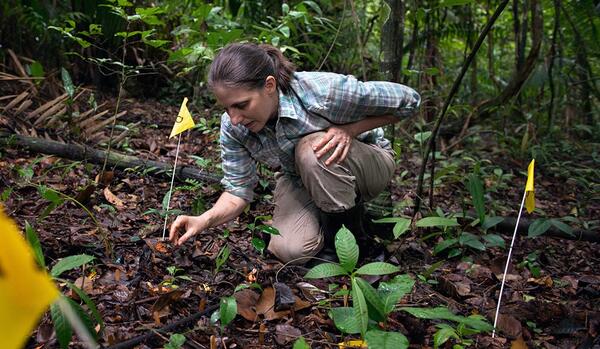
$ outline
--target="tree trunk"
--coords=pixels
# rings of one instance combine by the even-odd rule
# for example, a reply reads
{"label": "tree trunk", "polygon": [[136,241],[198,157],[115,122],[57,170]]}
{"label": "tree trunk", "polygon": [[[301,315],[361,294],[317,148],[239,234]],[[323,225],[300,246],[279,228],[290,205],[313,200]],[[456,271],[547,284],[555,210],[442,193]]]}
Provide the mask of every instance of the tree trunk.
{"label": "tree trunk", "polygon": [[383,25],[381,32],[381,51],[382,55],[381,70],[385,79],[389,81],[400,82],[400,77],[402,73],[402,65],[404,38],[405,6],[403,0],[385,0],[390,8],[390,12],[389,17]]}
{"label": "tree trunk", "polygon": [[[106,156],[106,152],[92,148],[88,146],[75,144],[67,144],[55,141],[2,132],[0,130],[0,146],[9,148],[17,146],[27,148],[34,152],[54,155],[73,160],[86,160],[98,164],[103,164]],[[121,154],[111,151],[106,164],[120,168],[140,168],[146,170],[146,173],[157,175],[161,174],[165,176],[169,177],[173,167],[172,165]],[[180,179],[194,179],[204,181],[210,183],[218,183],[221,178],[213,174],[207,173],[195,167],[189,166],[178,166],[176,170],[176,176]]]}
{"label": "tree trunk", "polygon": [[485,101],[477,106],[475,113],[477,117],[485,117],[491,109],[500,106],[504,104],[517,94],[534,69],[539,55],[542,41],[543,27],[542,12],[539,0],[531,0],[532,26],[532,42],[530,51],[521,69],[517,70],[509,83],[501,93],[500,95],[490,100]]}

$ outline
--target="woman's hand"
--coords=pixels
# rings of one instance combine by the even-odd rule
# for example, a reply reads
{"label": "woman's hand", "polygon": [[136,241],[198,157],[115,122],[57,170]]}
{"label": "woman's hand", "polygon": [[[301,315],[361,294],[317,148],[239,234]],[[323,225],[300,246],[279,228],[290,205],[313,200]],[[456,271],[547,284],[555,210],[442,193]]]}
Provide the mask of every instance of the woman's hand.
{"label": "woman's hand", "polygon": [[354,137],[350,130],[350,125],[345,125],[341,126],[333,126],[328,128],[326,134],[319,140],[312,145],[316,155],[319,159],[328,152],[334,150],[326,161],[324,165],[328,166],[335,162],[340,163],[345,159],[349,151],[353,137]]}
{"label": "woman's hand", "polygon": [[[170,228],[170,232],[169,237],[170,241],[176,245],[180,245],[192,237],[209,227],[208,221],[204,215],[198,216],[193,216],[180,215],[176,219],[172,224]],[[184,232],[183,236],[178,238],[180,230]]]}

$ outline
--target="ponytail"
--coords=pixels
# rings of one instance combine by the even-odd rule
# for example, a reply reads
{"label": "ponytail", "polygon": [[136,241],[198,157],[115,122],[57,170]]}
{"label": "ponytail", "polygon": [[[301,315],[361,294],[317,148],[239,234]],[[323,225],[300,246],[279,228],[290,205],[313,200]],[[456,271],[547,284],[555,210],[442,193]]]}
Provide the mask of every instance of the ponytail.
{"label": "ponytail", "polygon": [[277,48],[270,45],[264,44],[259,45],[248,43],[235,43],[228,45],[218,53],[210,67],[208,78],[208,82],[209,88],[213,89],[217,85],[223,85],[231,87],[245,87],[251,89],[263,88],[266,78],[270,75],[275,77],[278,87],[285,95],[291,90],[291,81],[296,68]]}

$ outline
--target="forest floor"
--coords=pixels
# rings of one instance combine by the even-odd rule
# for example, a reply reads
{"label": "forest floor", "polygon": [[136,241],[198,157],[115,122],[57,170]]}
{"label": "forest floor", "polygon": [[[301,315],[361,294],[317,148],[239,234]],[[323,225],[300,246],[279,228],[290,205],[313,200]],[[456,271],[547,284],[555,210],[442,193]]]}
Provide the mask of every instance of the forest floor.
{"label": "forest floor", "polygon": [[[141,335],[153,334],[138,347],[164,347],[172,333],[184,334],[188,348],[222,348],[291,347],[296,337],[303,336],[312,348],[328,348],[356,336],[342,335],[328,315],[328,308],[342,306],[345,297],[333,297],[334,286],[348,285],[347,278],[303,279],[308,269],[302,266],[284,266],[267,252],[259,253],[251,242],[251,236],[263,237],[250,223],[273,212],[268,175],[258,189],[258,200],[236,221],[208,230],[179,248],[161,240],[164,223],[159,211],[170,184],[170,177],[150,175],[142,169],[121,170],[109,168],[114,177],[87,191],[102,167],[85,161],[70,161],[9,146],[0,148],[0,185],[6,211],[23,227],[28,221],[39,235],[47,266],[66,256],[84,253],[96,257],[90,265],[62,276],[82,287],[96,304],[106,327],[98,334],[101,346],[111,346]],[[469,344],[467,338],[474,339],[472,347],[551,348],[600,348],[600,256],[598,243],[545,236],[530,238],[520,234],[515,243],[501,310],[500,332],[494,340],[489,332],[451,339],[448,343]],[[498,229],[506,247],[486,247],[481,250],[460,246],[455,257],[432,253],[436,243],[464,231],[481,234],[480,230],[465,219],[459,229],[441,231],[413,228],[399,240],[389,245],[386,261],[396,264],[416,281],[412,290],[399,304],[408,307],[445,306],[459,315],[483,314],[492,323],[512,229]],[[472,208],[470,194],[465,188],[465,178],[476,162],[483,166],[488,214],[516,218],[524,186],[528,160],[515,158],[499,146],[495,137],[465,142],[466,148],[438,161],[438,171],[446,172],[436,180],[435,205],[444,214]],[[538,158],[536,185],[537,209],[528,219],[570,216],[569,226],[598,234],[599,194],[586,192],[597,187],[598,161],[591,158],[589,149],[577,160],[569,154],[551,164]],[[145,159],[173,164],[177,140],[167,138],[179,106],[125,98],[120,108],[128,112],[118,123],[140,122],[116,150]],[[219,158],[218,129],[208,121],[205,128],[183,134],[178,165],[191,164],[217,174]],[[398,159],[397,175],[390,188],[396,215],[405,213],[412,202],[420,160],[412,139],[408,139]],[[178,180],[169,206],[189,214],[210,207],[219,195],[218,183],[185,182]],[[399,310],[391,314],[385,330],[402,332],[409,340],[411,349],[433,347],[436,324],[448,321],[419,319]],[[233,295],[237,286],[238,316],[222,330],[210,324],[210,317],[221,297]],[[45,314],[28,342],[28,348],[58,348],[49,313]],[[44,217],[49,201],[40,196],[40,185],[80,199],[90,213],[68,199]],[[289,286],[297,299],[290,310],[274,311],[275,299],[273,285],[278,282]],[[582,182],[554,169],[562,162],[568,167],[576,163],[594,171],[582,176],[596,185],[586,189]],[[53,139],[84,142],[64,129],[49,128],[39,132]],[[231,253],[220,268],[215,267],[219,253],[226,244]],[[107,102],[103,109],[114,110],[115,99],[96,96],[99,102]],[[163,332],[160,328],[179,322],[182,326]],[[61,290],[76,300],[63,283]],[[387,278],[374,277],[367,280],[376,283]],[[82,344],[74,336],[75,347]],[[192,321],[183,320],[196,314]]]}

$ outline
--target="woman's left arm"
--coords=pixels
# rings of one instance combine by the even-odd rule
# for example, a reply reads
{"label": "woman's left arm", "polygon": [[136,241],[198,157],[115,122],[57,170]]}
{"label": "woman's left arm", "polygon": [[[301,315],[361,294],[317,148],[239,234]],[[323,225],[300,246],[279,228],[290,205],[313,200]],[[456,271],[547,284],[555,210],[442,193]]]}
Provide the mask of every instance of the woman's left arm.
{"label": "woman's left arm", "polygon": [[339,163],[345,159],[351,146],[351,140],[361,133],[400,121],[400,119],[391,115],[382,115],[369,117],[363,119],[349,124],[332,126],[327,129],[327,133],[312,146],[318,159],[329,152],[334,150],[325,162],[326,167],[335,162]]}

